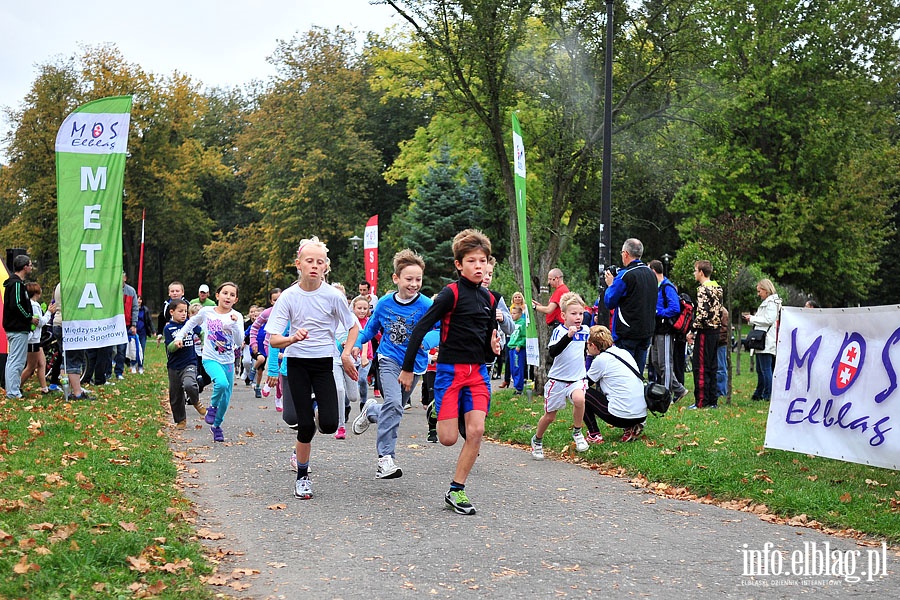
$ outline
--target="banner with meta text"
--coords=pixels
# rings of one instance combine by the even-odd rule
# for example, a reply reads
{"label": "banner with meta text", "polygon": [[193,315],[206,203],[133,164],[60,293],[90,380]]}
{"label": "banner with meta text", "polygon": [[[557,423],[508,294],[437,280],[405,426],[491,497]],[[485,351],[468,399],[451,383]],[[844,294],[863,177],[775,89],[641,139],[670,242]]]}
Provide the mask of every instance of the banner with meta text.
{"label": "banner with meta text", "polygon": [[524,286],[523,295],[525,300],[526,332],[526,361],[528,365],[536,366],[540,365],[540,355],[538,337],[532,304],[530,267],[527,240],[526,168],[524,146],[520,124],[514,112],[512,118],[512,130],[514,165],[514,180],[517,214],[517,221],[519,234]]}
{"label": "banner with meta text", "polygon": [[88,349],[128,343],[123,304],[122,223],[122,202],[124,175],[132,96],[118,96],[92,101],[79,107],[65,119],[57,134],[56,145],[59,256],[63,329],[63,343],[67,349]]}
{"label": "banner with meta text", "polygon": [[893,469],[900,469],[900,430],[894,424],[900,412],[900,390],[898,386],[898,369],[900,362],[900,306],[886,306],[839,309],[811,309],[788,307],[783,308],[779,330],[770,409],[767,422],[765,447],[786,450]]}

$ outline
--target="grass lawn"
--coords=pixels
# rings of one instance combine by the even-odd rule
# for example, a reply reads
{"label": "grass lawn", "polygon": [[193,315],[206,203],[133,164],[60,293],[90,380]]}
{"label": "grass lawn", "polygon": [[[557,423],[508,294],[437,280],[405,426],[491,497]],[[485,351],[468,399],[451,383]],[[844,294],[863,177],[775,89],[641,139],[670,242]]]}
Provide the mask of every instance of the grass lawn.
{"label": "grass lawn", "polygon": [[[815,522],[828,529],[841,530],[852,529],[895,544],[900,542],[900,473],[891,470],[807,455],[763,448],[769,403],[751,401],[750,397],[756,385],[756,374],[749,371],[749,355],[742,354],[742,374],[735,377],[732,405],[720,401],[720,410],[684,410],[692,400],[693,393],[661,418],[649,416],[643,438],[637,442],[621,443],[622,430],[600,425],[605,442],[576,457],[570,433],[571,407],[561,412],[544,437],[544,450],[562,454],[572,460],[595,463],[601,471],[626,475],[650,484],[657,491],[683,497],[708,497],[728,506],[756,512],[771,520],[782,518],[797,524]],[[532,402],[504,390],[494,394],[486,435],[497,440],[528,445],[543,409],[542,399],[536,396]],[[693,391],[693,380],[688,372],[686,386]]]}
{"label": "grass lawn", "polygon": [[95,401],[66,403],[59,392],[41,396],[33,379],[26,383],[24,400],[12,401],[0,396],[0,598],[114,598],[118,597],[209,598],[213,596],[197,575],[212,571],[193,532],[191,506],[176,487],[177,471],[167,441],[168,413],[164,351],[149,342],[146,374],[128,375],[115,386],[91,387]]}

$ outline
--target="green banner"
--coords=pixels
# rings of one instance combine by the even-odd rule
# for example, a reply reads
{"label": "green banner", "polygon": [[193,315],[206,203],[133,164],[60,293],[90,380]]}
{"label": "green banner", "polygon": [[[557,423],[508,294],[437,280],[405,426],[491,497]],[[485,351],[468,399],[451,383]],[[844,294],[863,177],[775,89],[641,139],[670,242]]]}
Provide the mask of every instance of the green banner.
{"label": "green banner", "polygon": [[123,301],[122,226],[122,201],[125,165],[132,96],[118,96],[92,101],[79,107],[65,119],[57,134],[56,147],[59,255],[63,328],[63,343],[67,349],[89,349],[127,343]]}
{"label": "green banner", "polygon": [[534,310],[532,304],[530,265],[527,242],[526,197],[526,178],[525,155],[520,123],[513,112],[512,117],[512,130],[514,162],[514,177],[520,249],[522,263],[526,312],[526,349],[527,363],[537,367],[540,363],[540,356]]}

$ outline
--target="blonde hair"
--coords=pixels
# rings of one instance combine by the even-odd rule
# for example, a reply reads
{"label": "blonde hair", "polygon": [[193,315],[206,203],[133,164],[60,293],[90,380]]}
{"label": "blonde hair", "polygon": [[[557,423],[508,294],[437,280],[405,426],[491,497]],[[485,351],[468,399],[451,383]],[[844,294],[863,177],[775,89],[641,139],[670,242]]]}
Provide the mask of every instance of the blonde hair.
{"label": "blonde hair", "polygon": [[355,307],[358,302],[363,302],[368,306],[366,307],[370,306],[368,299],[361,295],[358,295],[351,300],[350,304],[351,308]]}
{"label": "blonde hair", "polygon": [[196,304],[190,304],[188,308],[188,314],[192,316],[198,313],[202,307],[199,303],[194,303]]}
{"label": "blonde hair", "polygon": [[606,350],[613,345],[613,341],[611,332],[607,327],[600,325],[595,325],[590,328],[590,330],[588,342],[594,345],[602,352]]}
{"label": "blonde hair", "polygon": [[776,291],[773,282],[767,278],[763,278],[757,283],[757,287],[762,289],[767,292],[767,296],[775,295]]}
{"label": "blonde hair", "polygon": [[398,251],[393,258],[393,273],[399,276],[403,269],[409,266],[419,266],[424,272],[425,266],[423,258],[412,250],[408,248]]}
{"label": "blonde hair", "polygon": [[577,304],[583,308],[586,306],[585,302],[580,296],[580,295],[574,292],[568,292],[561,297],[559,304],[561,310],[565,312],[569,306],[573,304]]}
{"label": "blonde hair", "polygon": [[328,253],[328,249],[326,245],[319,240],[317,236],[312,236],[309,238],[305,238],[301,240],[298,246],[297,255],[298,260],[304,248],[311,246],[317,246],[323,249],[326,254]]}

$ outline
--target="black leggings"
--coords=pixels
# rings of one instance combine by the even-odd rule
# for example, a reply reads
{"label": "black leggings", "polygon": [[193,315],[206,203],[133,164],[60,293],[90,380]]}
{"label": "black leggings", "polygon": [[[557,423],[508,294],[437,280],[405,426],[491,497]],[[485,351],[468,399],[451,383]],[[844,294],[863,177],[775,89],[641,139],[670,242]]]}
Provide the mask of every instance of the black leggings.
{"label": "black leggings", "polygon": [[333,357],[317,358],[307,358],[287,357],[287,378],[291,396],[298,421],[297,440],[302,443],[310,443],[316,431],[312,396],[314,392],[318,413],[319,430],[326,434],[334,433],[338,426],[338,402],[337,391],[332,369]]}
{"label": "black leggings", "polygon": [[599,428],[596,419],[598,417],[607,423],[615,427],[628,428],[645,422],[646,417],[634,419],[629,419],[616,416],[609,412],[608,404],[608,400],[604,393],[593,388],[588,388],[585,394],[585,408],[584,421],[587,426],[589,433],[599,433]]}

